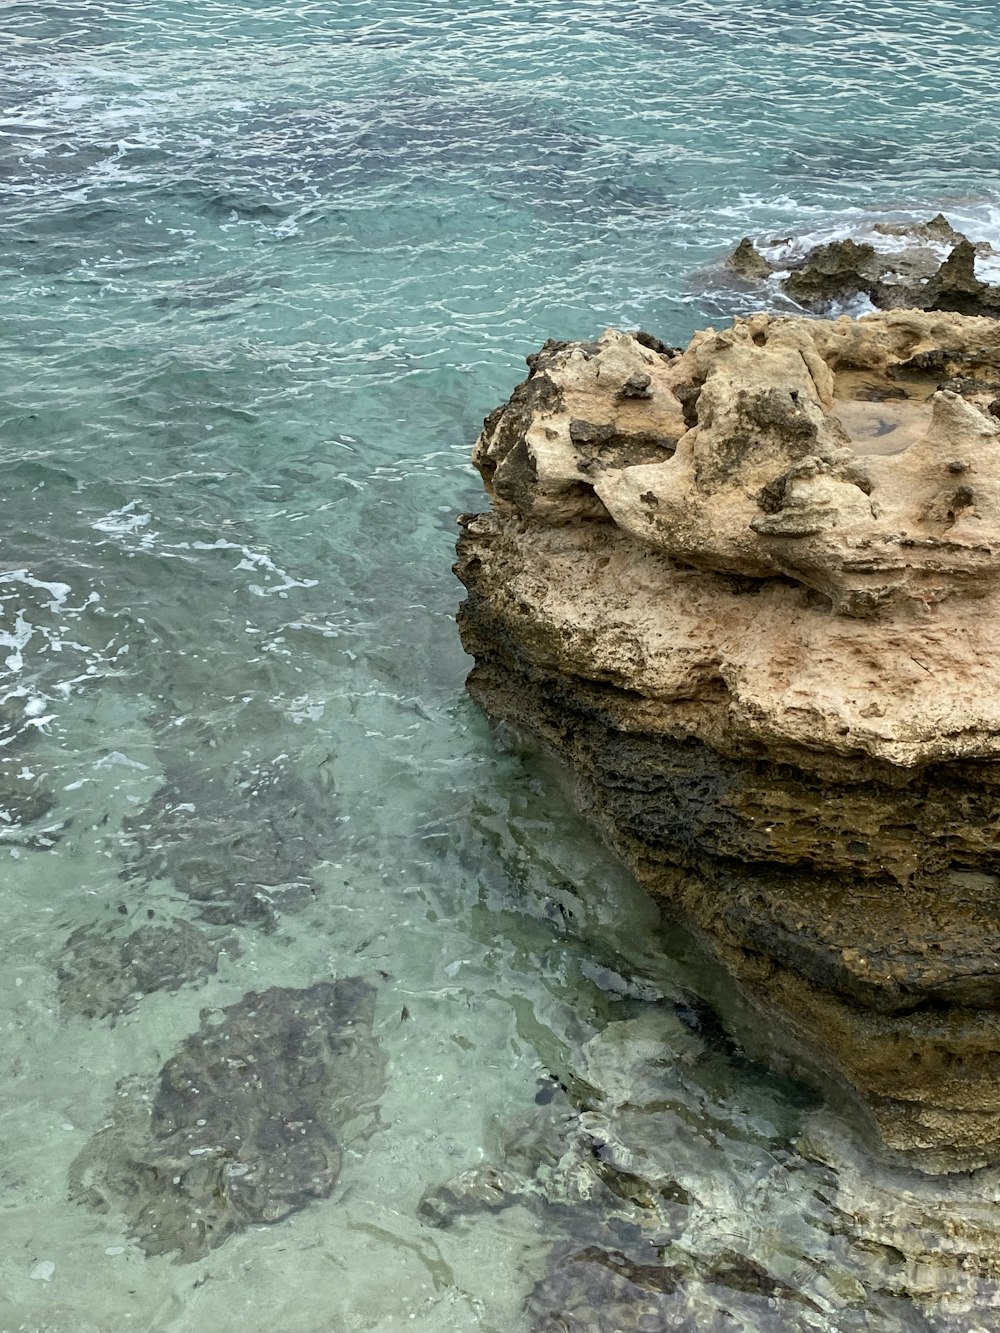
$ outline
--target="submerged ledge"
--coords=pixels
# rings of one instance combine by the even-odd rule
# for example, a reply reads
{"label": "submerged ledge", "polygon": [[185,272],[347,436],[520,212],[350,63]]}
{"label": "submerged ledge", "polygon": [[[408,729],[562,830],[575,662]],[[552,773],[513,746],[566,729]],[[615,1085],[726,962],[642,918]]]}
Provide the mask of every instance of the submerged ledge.
{"label": "submerged ledge", "polygon": [[682,352],[645,335],[609,331],[593,343],[546,343],[508,403],[488,417],[473,455],[491,499],[491,512],[463,518],[457,570],[469,593],[458,618],[464,646],[476,658],[468,689],[487,712],[538,737],[575,772],[581,806],[647,889],[698,928],[746,996],[822,1076],[853,1090],[886,1144],[926,1172],[966,1170],[1000,1162],[1000,418],[1000,325],[995,320],[912,310],[828,321],[757,314],[721,331],[701,331]]}

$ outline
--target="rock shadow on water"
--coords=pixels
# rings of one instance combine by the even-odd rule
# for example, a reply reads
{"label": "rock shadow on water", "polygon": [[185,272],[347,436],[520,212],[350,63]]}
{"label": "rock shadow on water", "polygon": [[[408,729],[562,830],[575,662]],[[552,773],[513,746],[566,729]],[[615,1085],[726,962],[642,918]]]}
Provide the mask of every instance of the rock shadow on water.
{"label": "rock shadow on water", "polygon": [[248,1227],[276,1223],[332,1192],[340,1175],[342,1134],[354,1141],[376,1128],[378,1103],[384,1087],[385,1058],[372,1032],[376,990],[360,977],[350,977],[301,989],[278,987],[248,995],[225,1010],[203,1011],[201,1026],[163,1067],[155,1092],[135,1084],[120,1087],[111,1125],[96,1134],[70,1168],[70,1197],[102,1213],[114,1208],[125,1215],[129,1231],[148,1256],[172,1254],[178,1263],[195,1261]]}

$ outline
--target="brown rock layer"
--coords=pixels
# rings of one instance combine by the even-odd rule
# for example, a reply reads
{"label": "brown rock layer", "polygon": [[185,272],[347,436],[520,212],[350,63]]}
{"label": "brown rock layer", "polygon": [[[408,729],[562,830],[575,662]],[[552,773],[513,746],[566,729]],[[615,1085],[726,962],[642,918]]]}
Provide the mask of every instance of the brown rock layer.
{"label": "brown rock layer", "polygon": [[756,316],[720,333],[704,331],[680,354],[647,337],[609,332],[593,344],[547,344],[507,406],[490,415],[474,451],[493,511],[464,519],[457,570],[469,592],[459,618],[464,645],[477,660],[468,687],[487,712],[537,735],[574,770],[583,807],[647,888],[699,926],[743,989],[820,1072],[852,1087],[872,1114],[886,1142],[929,1170],[973,1167],[1000,1157],[1000,422],[992,412],[1000,379],[1000,326],[993,320],[902,311],[834,322]]}

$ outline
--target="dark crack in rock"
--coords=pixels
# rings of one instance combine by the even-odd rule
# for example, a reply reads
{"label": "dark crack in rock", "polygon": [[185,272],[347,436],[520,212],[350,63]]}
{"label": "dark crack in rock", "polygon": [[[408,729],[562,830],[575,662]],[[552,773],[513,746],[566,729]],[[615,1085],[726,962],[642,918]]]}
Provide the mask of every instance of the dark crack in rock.
{"label": "dark crack in rock", "polygon": [[179,1263],[197,1260],[248,1226],[276,1223],[333,1191],[341,1170],[340,1133],[352,1124],[352,1139],[373,1126],[384,1085],[384,1056],[371,1033],[376,991],[361,978],[353,977],[300,989],[278,987],[249,995],[221,1011],[203,1012],[201,1027],[162,1068],[156,1091],[120,1087],[112,1123],[92,1138],[70,1169],[70,1196],[101,1212],[115,1208],[125,1214],[129,1231],[148,1255],[173,1253]]}

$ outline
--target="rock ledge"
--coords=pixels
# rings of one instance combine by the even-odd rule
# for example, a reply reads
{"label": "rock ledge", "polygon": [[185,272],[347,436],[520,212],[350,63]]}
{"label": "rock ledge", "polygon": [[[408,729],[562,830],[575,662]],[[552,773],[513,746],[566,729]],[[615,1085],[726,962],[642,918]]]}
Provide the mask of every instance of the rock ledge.
{"label": "rock ledge", "polygon": [[699,927],[741,987],[821,1076],[853,1089],[888,1143],[926,1170],[965,1169],[1000,1160],[1000,322],[910,310],[829,321],[756,315],[722,331],[701,331],[681,353],[648,336],[609,331],[594,343],[546,343],[508,404],[488,417],[473,454],[492,501],[491,513],[464,517],[457,570],[469,593],[458,617],[464,645],[476,660],[468,688],[488,713],[540,737],[577,775],[581,804],[647,889]]}

